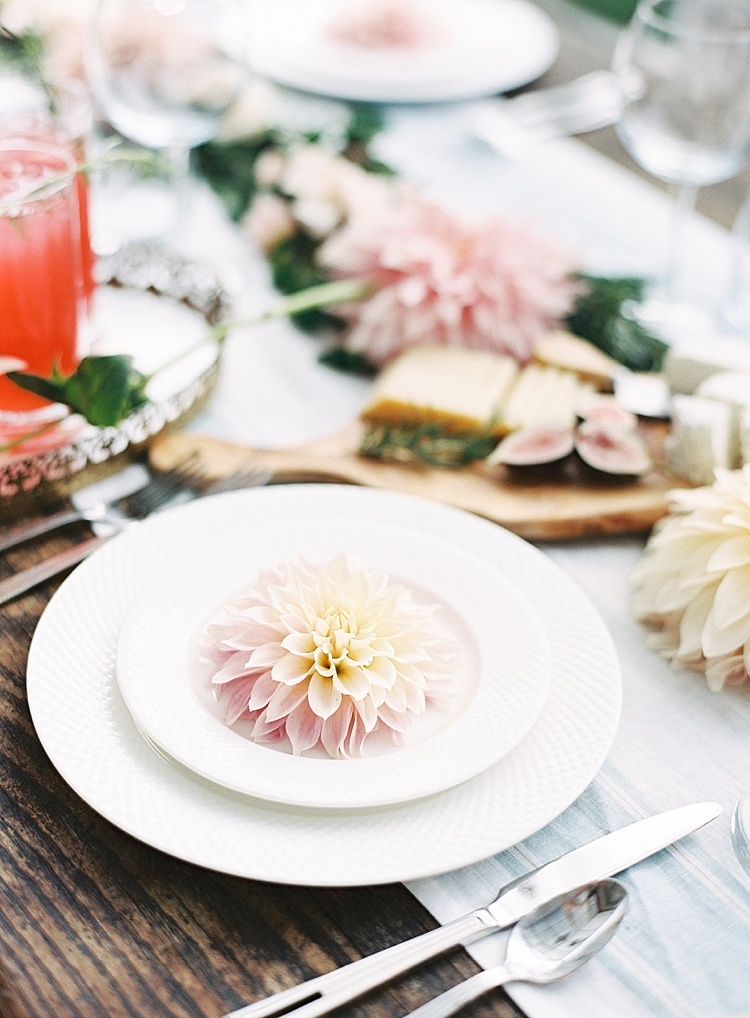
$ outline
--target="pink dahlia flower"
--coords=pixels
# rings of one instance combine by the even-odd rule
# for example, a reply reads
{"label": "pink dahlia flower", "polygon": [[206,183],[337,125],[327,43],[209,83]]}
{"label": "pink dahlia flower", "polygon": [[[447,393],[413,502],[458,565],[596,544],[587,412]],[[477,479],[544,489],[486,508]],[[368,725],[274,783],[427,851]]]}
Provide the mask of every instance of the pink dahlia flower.
{"label": "pink dahlia flower", "polygon": [[423,714],[429,702],[446,710],[455,689],[457,642],[439,632],[430,620],[435,608],[415,603],[405,586],[389,584],[387,575],[362,568],[342,553],[322,569],[301,561],[263,572],[248,597],[226,606],[227,618],[207,629],[205,648],[214,665],[212,680],[228,726],[241,719],[254,722],[251,738],[258,742],[279,743],[287,736],[296,755],[320,746],[333,758],[360,755],[365,738],[372,732],[386,730],[397,745],[403,744],[412,717]]}
{"label": "pink dahlia flower", "polygon": [[377,290],[373,297],[336,311],[347,316],[354,324],[346,345],[380,365],[414,344],[440,344],[485,349],[511,355],[523,364],[530,359],[536,338],[566,317],[581,286],[572,275],[581,267],[572,253],[556,242],[536,234],[528,226],[506,219],[495,219],[473,228],[412,192],[405,192],[391,212],[378,218],[357,216],[323,245],[319,259],[340,278],[357,277],[371,279]]}

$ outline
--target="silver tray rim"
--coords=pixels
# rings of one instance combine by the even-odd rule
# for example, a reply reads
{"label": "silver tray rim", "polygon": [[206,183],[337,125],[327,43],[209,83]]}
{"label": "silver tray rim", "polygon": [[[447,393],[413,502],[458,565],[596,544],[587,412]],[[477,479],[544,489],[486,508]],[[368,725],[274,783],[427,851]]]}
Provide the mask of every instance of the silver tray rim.
{"label": "silver tray rim", "polygon": [[[212,392],[218,378],[221,352],[219,347],[214,361],[186,386],[163,401],[146,403],[115,427],[97,428],[88,427],[80,436],[63,445],[30,455],[21,453],[0,458],[0,509],[18,496],[54,489],[90,468],[99,466],[158,435],[163,429],[178,422]],[[143,290],[175,299],[200,312],[211,326],[230,318],[230,303],[228,295],[216,272],[210,267],[154,244],[131,242],[97,263],[97,285]]]}

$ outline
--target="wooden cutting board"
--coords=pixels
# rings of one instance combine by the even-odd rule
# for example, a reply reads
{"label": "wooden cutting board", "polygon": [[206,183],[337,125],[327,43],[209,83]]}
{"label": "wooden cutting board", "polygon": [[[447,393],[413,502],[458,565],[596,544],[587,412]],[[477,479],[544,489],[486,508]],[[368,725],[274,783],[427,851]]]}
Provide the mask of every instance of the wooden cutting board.
{"label": "wooden cutting board", "polygon": [[[356,422],[331,437],[303,446],[281,449],[256,449],[182,431],[161,435],[150,447],[150,462],[156,470],[167,470],[197,456],[197,466],[212,483],[241,468],[272,472],[274,482],[328,482],[351,483],[405,492],[465,509],[496,522],[524,538],[539,540],[557,540],[588,536],[646,531],[667,512],[669,490],[683,485],[668,476],[660,466],[635,482],[597,482],[577,471],[570,476],[535,481],[513,479],[503,467],[477,463],[457,470],[420,465],[387,463],[358,456],[362,426]],[[660,463],[666,424],[655,422],[640,426],[656,463]]]}

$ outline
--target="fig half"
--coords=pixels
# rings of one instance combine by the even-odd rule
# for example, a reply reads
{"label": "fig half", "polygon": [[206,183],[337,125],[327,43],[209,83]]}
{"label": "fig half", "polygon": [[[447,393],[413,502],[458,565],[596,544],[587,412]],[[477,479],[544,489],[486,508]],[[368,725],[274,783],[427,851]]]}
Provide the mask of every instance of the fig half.
{"label": "fig half", "polygon": [[574,448],[574,432],[572,428],[556,425],[539,425],[517,430],[503,439],[487,460],[492,464],[500,463],[513,467],[537,467],[559,462],[571,454]]}
{"label": "fig half", "polygon": [[594,421],[585,421],[578,427],[575,438],[575,448],[582,461],[597,471],[611,477],[638,477],[646,473],[653,465],[644,444],[637,434]]}
{"label": "fig half", "polygon": [[637,427],[637,418],[635,414],[621,405],[615,397],[610,395],[593,395],[586,399],[578,409],[578,416],[585,421],[593,421],[623,431],[635,431]]}

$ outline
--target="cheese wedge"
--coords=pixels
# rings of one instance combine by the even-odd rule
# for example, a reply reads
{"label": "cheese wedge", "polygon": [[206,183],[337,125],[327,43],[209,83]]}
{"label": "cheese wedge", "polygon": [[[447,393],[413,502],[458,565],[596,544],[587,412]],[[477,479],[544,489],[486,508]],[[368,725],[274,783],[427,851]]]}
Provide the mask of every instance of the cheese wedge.
{"label": "cheese wedge", "polygon": [[438,346],[411,347],[384,369],[375,381],[370,398],[361,414],[362,421],[376,425],[413,427],[430,423],[438,424],[448,435],[488,430],[500,436],[507,430],[499,421],[501,407],[519,370],[514,359],[490,352]]}
{"label": "cheese wedge", "polygon": [[538,363],[546,366],[574,372],[582,382],[586,382],[600,391],[612,391],[615,377],[622,367],[619,363],[588,341],[571,333],[563,331],[552,331],[540,337],[534,346],[533,359]]}

